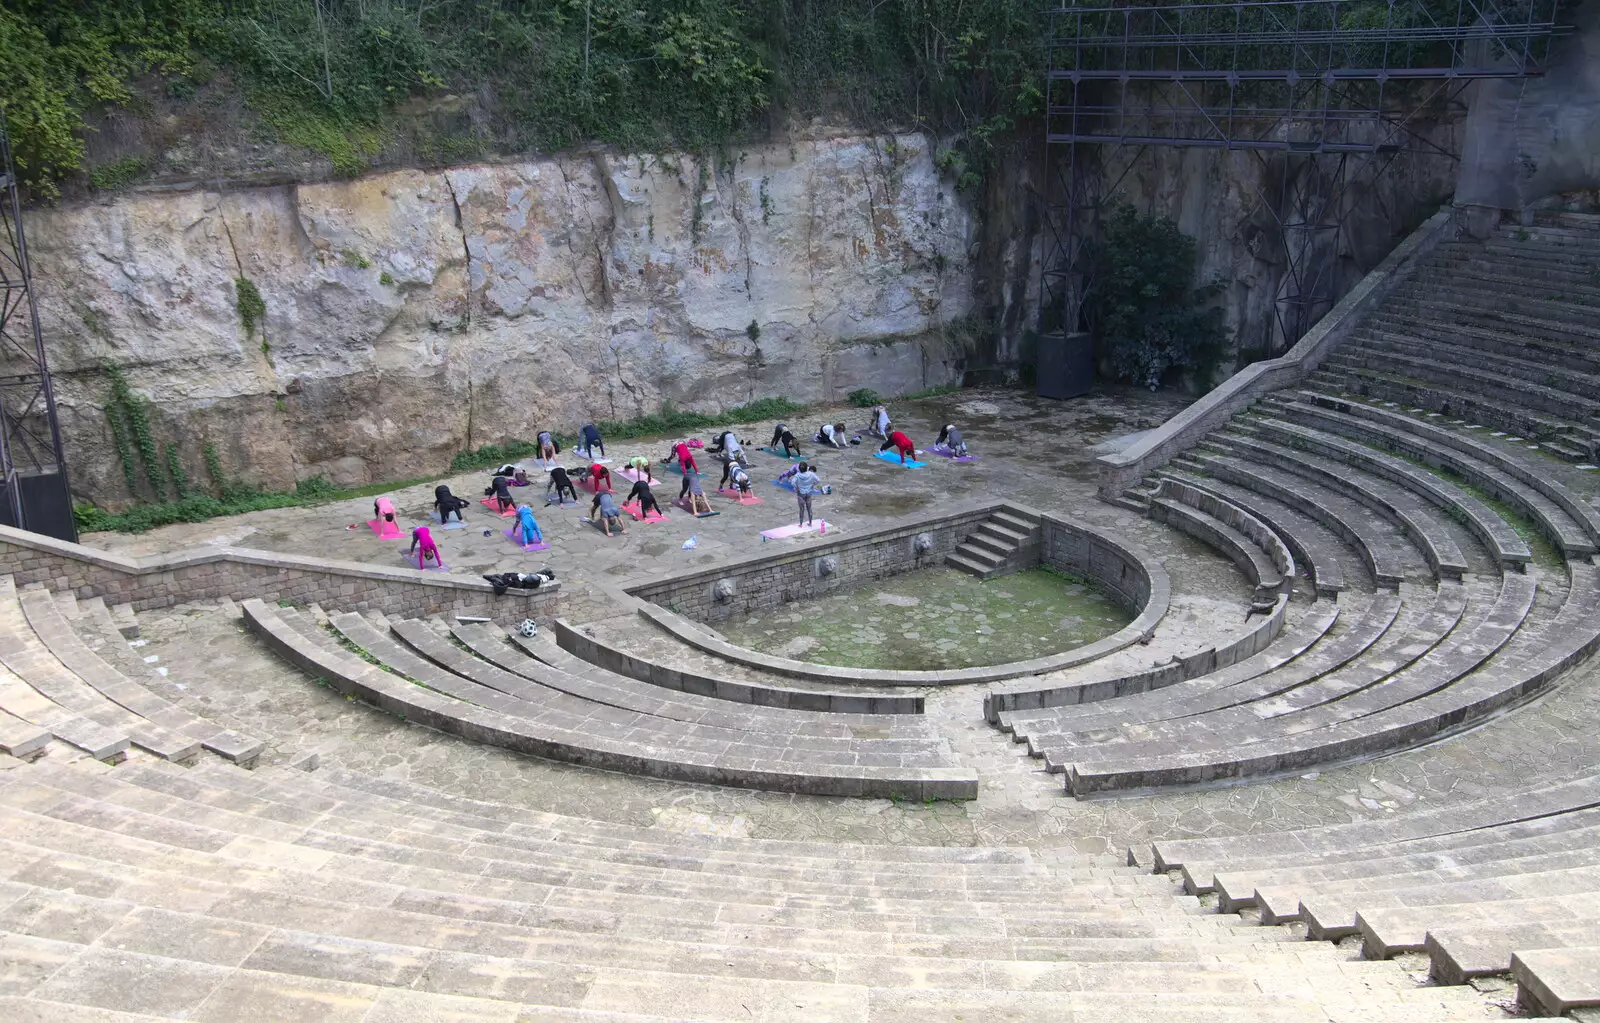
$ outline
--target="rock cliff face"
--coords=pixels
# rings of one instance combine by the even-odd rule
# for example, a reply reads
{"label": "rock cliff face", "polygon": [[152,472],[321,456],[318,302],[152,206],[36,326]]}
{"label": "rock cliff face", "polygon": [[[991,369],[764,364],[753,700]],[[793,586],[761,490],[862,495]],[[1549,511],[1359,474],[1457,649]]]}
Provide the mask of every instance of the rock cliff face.
{"label": "rock cliff face", "polygon": [[[135,391],[150,398],[157,437],[179,441],[190,474],[198,473],[204,444],[216,444],[226,469],[264,486],[285,487],[314,474],[350,485],[438,471],[462,448],[653,411],[666,401],[706,411],[776,394],[800,401],[830,400],[861,386],[892,395],[959,380],[963,357],[949,328],[972,310],[975,217],[935,169],[928,138],[908,136],[828,138],[756,147],[720,165],[681,156],[588,156],[375,175],[357,180],[238,191],[148,194],[29,215],[30,245],[75,492],[113,506],[128,499],[104,412],[106,362],[121,365]],[[266,302],[265,319],[248,333],[241,321],[235,280],[252,281]]]}

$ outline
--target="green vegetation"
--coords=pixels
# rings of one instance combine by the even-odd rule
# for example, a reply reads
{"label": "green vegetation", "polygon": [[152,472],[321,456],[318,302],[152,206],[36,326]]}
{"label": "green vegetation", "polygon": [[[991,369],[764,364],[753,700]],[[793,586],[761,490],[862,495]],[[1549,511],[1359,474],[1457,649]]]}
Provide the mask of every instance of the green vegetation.
{"label": "green vegetation", "polygon": [[165,483],[163,469],[149,419],[149,401],[133,393],[119,366],[109,364],[103,368],[110,385],[105,408],[126,484],[131,495],[141,497],[139,480],[141,469],[154,501],[165,499]]}
{"label": "green vegetation", "polygon": [[137,156],[127,156],[111,163],[95,168],[90,176],[92,186],[98,191],[114,191],[124,187],[142,174],[146,169],[145,161]]}
{"label": "green vegetation", "polygon": [[[788,117],[828,116],[880,130],[931,130],[948,140],[939,157],[960,184],[971,186],[1019,121],[1040,110],[1041,9],[1024,0],[636,0],[8,0],[0,14],[0,99],[9,113],[22,174],[42,194],[54,194],[60,178],[83,168],[85,116],[113,106],[147,114],[153,99],[182,102],[202,88],[238,90],[280,141],[323,154],[342,175],[358,173],[395,145],[425,160],[467,160],[489,152],[550,151],[598,141],[636,149],[685,148],[701,154],[699,177],[729,158],[740,137]],[[100,169],[95,187],[115,187],[139,171],[121,160]],[[892,164],[892,144],[880,155]]]}
{"label": "green vegetation", "polygon": [[242,277],[235,279],[238,312],[247,338],[253,335],[256,324],[264,318],[266,311],[264,300],[255,284],[247,278]]}
{"label": "green vegetation", "polygon": [[[1221,310],[1212,304],[1224,285],[1218,282],[1195,288],[1196,250],[1195,239],[1183,234],[1169,218],[1141,213],[1129,204],[1116,208],[1104,223],[1101,236],[1087,246],[1087,257],[1094,276],[1084,300],[1084,317],[1094,340],[1097,357],[1108,364],[1114,377],[1156,390],[1174,369],[1201,370],[1207,378],[1226,341]],[[1197,382],[1208,387],[1208,378]]]}
{"label": "green vegetation", "polygon": [[869,408],[881,403],[882,399],[876,391],[868,388],[861,388],[850,392],[847,396],[847,400],[852,406]]}
{"label": "green vegetation", "polygon": [[[192,493],[177,500],[135,506],[124,513],[110,513],[92,505],[80,504],[74,506],[75,519],[80,533],[100,531],[140,532],[166,525],[183,522],[198,522],[217,517],[278,508],[318,505],[386,493],[428,481],[419,479],[368,485],[357,488],[338,488],[319,475],[298,482],[293,492],[260,490],[239,480],[222,477],[222,497]],[[215,446],[208,446],[208,470],[215,459]],[[221,473],[220,466],[212,475],[214,485]]]}

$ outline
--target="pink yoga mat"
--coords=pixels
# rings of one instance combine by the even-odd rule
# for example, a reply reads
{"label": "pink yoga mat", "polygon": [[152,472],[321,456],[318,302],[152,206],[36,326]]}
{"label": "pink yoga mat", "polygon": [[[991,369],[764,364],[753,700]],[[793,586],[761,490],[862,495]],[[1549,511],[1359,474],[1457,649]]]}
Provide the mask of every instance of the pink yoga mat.
{"label": "pink yoga mat", "polygon": [[[581,479],[576,481],[577,485],[591,493],[598,493],[598,487],[592,478]],[[614,492],[608,485],[608,492]]]}
{"label": "pink yoga mat", "polygon": [[721,514],[715,510],[697,513],[693,511],[688,498],[676,498],[672,501],[675,505],[698,518],[710,517]]}
{"label": "pink yoga mat", "polygon": [[529,545],[522,544],[518,538],[519,529],[515,527],[510,528],[502,533],[525,552],[533,552],[547,550],[551,549],[549,544],[542,541]]}
{"label": "pink yoga mat", "polygon": [[810,532],[821,532],[829,528],[825,520],[817,520],[811,525],[787,525],[762,531],[761,535],[767,539],[781,539],[795,536]]}
{"label": "pink yoga mat", "polygon": [[743,495],[736,489],[731,490],[723,488],[719,488],[717,492],[721,495],[729,498],[742,505],[751,505],[764,503],[762,499],[753,494],[747,495]]}
{"label": "pink yoga mat", "polygon": [[623,478],[635,483],[642,481],[649,482],[654,482],[653,478],[648,477],[636,470],[628,468],[623,468],[616,471],[616,474]]}
{"label": "pink yoga mat", "polygon": [[641,520],[650,523],[657,523],[669,521],[667,517],[653,510],[648,516],[642,516],[638,513],[639,502],[630,502],[621,505],[621,509],[637,521]]}
{"label": "pink yoga mat", "polygon": [[367,523],[379,539],[386,540],[401,539],[402,533],[397,522],[388,522],[380,518],[371,520]]}
{"label": "pink yoga mat", "polygon": [[[484,498],[479,502],[493,513],[497,510],[498,504],[494,498]],[[517,514],[514,507],[506,510],[497,512],[501,517],[509,517]]]}

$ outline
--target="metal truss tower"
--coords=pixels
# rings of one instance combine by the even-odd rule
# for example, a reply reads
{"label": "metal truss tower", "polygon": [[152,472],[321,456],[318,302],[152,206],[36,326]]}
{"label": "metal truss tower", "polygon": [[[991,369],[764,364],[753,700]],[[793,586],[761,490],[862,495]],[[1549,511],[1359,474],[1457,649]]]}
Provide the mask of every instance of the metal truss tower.
{"label": "metal truss tower", "polygon": [[77,539],[55,402],[34,298],[22,220],[22,207],[5,122],[0,114],[0,284],[0,523],[73,541]]}
{"label": "metal truss tower", "polygon": [[1275,299],[1266,354],[1275,354],[1305,333],[1337,298],[1330,244],[1344,229],[1351,189],[1376,178],[1401,158],[1460,158],[1420,132],[1418,115],[1457,100],[1470,84],[1481,79],[1521,79],[1541,74],[1556,30],[1557,0],[1271,0],[1176,4],[1094,0],[1049,11],[1047,95],[1047,234],[1039,324],[1047,343],[1083,328],[1084,301],[1095,285],[1085,247],[1124,176],[1153,148],[1193,148],[1248,152],[1260,169],[1257,200],[1272,214],[1285,269]]}

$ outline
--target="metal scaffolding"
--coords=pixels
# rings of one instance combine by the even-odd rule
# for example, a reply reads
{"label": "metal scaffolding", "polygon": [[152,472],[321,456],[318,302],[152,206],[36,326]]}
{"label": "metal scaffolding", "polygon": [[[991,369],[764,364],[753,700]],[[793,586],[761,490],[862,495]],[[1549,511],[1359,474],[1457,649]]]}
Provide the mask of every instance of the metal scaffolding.
{"label": "metal scaffolding", "polygon": [[1049,12],[1047,95],[1047,244],[1039,323],[1045,337],[1079,331],[1094,275],[1084,248],[1119,183],[1148,151],[1161,147],[1245,151],[1259,166],[1258,200],[1273,218],[1285,268],[1274,302],[1275,317],[1265,345],[1270,355],[1298,339],[1337,300],[1332,252],[1350,209],[1349,190],[1383,175],[1398,159],[1459,159],[1459,155],[1421,133],[1417,115],[1459,100],[1464,89],[1479,79],[1522,79],[1542,73],[1557,26],[1557,0],[1292,0],[1148,5],[1135,2],[1119,5],[1098,2],[1059,7]]}
{"label": "metal scaffolding", "polygon": [[70,540],[76,540],[56,406],[34,297],[22,219],[22,208],[4,116],[0,114],[0,283],[0,522]]}

